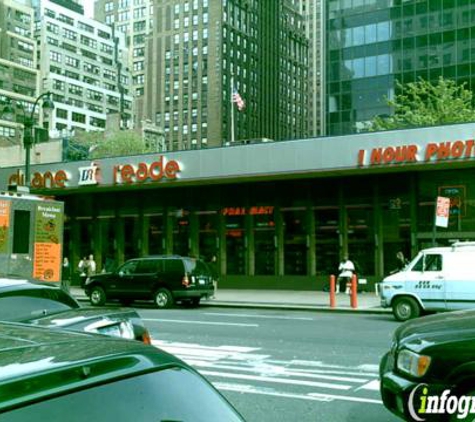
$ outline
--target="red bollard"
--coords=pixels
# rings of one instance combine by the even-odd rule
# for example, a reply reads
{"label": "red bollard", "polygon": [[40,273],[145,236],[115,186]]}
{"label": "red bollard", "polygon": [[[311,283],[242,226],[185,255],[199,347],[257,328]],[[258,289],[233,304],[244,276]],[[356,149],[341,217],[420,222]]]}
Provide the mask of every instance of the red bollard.
{"label": "red bollard", "polygon": [[336,284],[335,281],[335,275],[330,275],[330,308],[334,308],[336,307],[335,288]]}
{"label": "red bollard", "polygon": [[355,309],[358,307],[357,302],[357,276],[354,274],[352,277],[351,281],[350,298],[350,303],[352,308]]}

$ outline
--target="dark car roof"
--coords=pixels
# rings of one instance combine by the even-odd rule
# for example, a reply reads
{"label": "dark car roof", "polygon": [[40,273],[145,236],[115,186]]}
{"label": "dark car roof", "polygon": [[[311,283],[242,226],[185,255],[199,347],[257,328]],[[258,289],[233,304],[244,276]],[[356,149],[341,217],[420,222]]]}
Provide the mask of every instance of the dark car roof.
{"label": "dark car roof", "polygon": [[0,322],[0,411],[14,406],[18,403],[49,395],[54,391],[62,391],[82,387],[121,376],[129,376],[138,372],[144,372],[167,366],[188,366],[176,358],[152,346],[99,335],[53,330],[21,324]]}

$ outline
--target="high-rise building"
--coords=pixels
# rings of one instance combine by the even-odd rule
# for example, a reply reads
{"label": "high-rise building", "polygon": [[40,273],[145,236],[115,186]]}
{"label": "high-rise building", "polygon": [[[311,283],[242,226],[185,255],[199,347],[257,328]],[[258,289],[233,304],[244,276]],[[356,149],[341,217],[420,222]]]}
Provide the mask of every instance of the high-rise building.
{"label": "high-rise building", "polygon": [[[11,0],[0,0],[0,137],[3,141],[0,145],[19,144],[21,140],[22,131],[25,115],[31,112],[38,90],[38,80],[36,43],[33,37],[34,25],[34,16],[33,9],[26,4],[28,3]],[[13,115],[3,113],[7,105],[12,109]]]}
{"label": "high-rise building", "polygon": [[475,17],[475,3],[468,0],[449,1],[431,0],[330,0],[328,4],[327,35],[327,96],[328,102],[327,125],[329,134],[348,134],[363,129],[374,116],[391,114],[392,110],[387,104],[387,98],[394,98],[398,80],[402,84],[416,81],[420,78],[434,82],[441,76],[461,83],[466,82],[469,89],[475,90],[475,56],[474,51]]}
{"label": "high-rise building", "polygon": [[[168,148],[172,150],[216,146],[231,143],[265,138],[276,140],[299,138],[307,135],[307,117],[308,73],[307,52],[308,46],[302,17],[294,0],[277,0],[272,2],[227,0],[218,2],[205,0],[155,0],[153,32],[147,44],[146,59],[144,117],[163,128]],[[246,105],[239,110],[236,102],[238,94]]]}
{"label": "high-rise building", "polygon": [[105,23],[113,28],[116,32],[123,33],[126,37],[126,42],[128,54],[127,63],[132,78],[131,83],[131,93],[134,99],[133,105],[134,123],[134,127],[143,127],[143,107],[145,72],[145,46],[147,38],[152,29],[153,21],[153,0],[96,0],[94,7],[94,18],[99,21]]}
{"label": "high-rise building", "polygon": [[325,86],[324,82],[325,68],[324,52],[325,40],[325,15],[324,11],[326,2],[323,0],[298,0],[300,13],[304,16],[305,22],[305,32],[309,42],[308,55],[309,68],[308,71],[308,93],[308,126],[309,136],[320,136],[325,134],[325,126],[326,122],[325,111]]}
{"label": "high-rise building", "polygon": [[50,118],[49,127],[59,135],[65,131],[90,130],[105,130],[107,120],[116,121],[119,128],[130,128],[132,121],[132,97],[130,93],[130,75],[124,65],[126,49],[124,35],[114,34],[112,28],[85,16],[81,5],[70,0],[41,0],[36,2],[37,24],[36,36],[39,46],[41,79],[44,83],[43,91],[48,90],[52,92],[55,109]]}

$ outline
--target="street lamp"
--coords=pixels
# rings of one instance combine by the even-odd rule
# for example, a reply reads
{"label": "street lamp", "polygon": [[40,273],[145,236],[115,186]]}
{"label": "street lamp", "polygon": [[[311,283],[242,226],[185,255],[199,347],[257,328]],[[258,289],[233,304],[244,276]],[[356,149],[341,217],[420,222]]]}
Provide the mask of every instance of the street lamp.
{"label": "street lamp", "polygon": [[[50,97],[52,93],[48,91],[37,97],[34,103],[30,113],[26,113],[24,108],[22,108],[24,116],[23,129],[23,144],[25,151],[25,179],[24,183],[28,188],[30,185],[30,157],[31,149],[34,139],[34,126],[35,122],[34,113],[41,99],[43,99],[42,107],[44,111],[50,111],[54,109],[54,104]],[[14,110],[10,102],[4,108],[2,114],[14,114]]]}

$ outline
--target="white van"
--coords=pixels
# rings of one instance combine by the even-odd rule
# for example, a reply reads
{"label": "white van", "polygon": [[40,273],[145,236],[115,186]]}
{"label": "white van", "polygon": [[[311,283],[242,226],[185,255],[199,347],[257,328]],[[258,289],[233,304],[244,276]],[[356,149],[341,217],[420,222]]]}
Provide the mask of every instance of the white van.
{"label": "white van", "polygon": [[385,278],[380,286],[381,306],[385,308],[392,307],[395,318],[401,322],[418,316],[425,311],[439,311],[463,309],[475,307],[475,242],[457,242],[449,247],[439,247],[422,250],[403,270]]}

